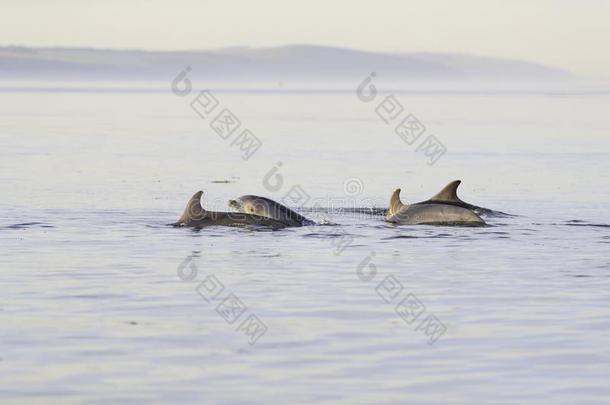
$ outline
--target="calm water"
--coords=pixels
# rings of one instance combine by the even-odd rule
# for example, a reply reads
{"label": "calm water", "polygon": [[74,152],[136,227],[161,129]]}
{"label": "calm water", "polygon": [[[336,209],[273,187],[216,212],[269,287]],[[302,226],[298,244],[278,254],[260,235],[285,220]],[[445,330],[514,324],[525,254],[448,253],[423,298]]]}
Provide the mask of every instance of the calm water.
{"label": "calm water", "polygon": [[[433,167],[423,153],[404,143],[375,113],[376,103],[364,104],[352,94],[268,94],[216,93],[221,105],[228,108],[264,143],[247,162],[237,147],[219,137],[189,106],[191,97],[181,98],[167,92],[141,93],[0,92],[0,231],[2,292],[0,300],[0,403],[319,403],[502,404],[506,403],[567,404],[609,403],[610,390],[610,94],[396,94],[397,98],[448,150]],[[259,194],[280,200],[297,186],[310,197],[301,212],[328,225],[276,231],[212,227],[198,232],[165,226],[179,217],[190,195],[202,188],[207,208],[226,209],[226,200],[244,194]],[[394,226],[355,208],[386,208],[392,191],[401,186],[403,201],[426,200],[453,179],[463,179],[460,195],[466,201],[515,215],[486,218],[489,228]],[[266,329],[242,327],[252,314]],[[247,308],[226,313],[233,296]],[[395,312],[406,297],[410,311]]]}

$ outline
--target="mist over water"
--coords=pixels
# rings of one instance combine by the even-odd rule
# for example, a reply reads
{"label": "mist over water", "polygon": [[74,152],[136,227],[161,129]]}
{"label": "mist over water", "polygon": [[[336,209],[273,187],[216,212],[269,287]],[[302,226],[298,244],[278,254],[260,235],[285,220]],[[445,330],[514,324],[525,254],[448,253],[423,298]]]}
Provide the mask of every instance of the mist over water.
{"label": "mist over water", "polygon": [[[396,93],[395,98],[447,148],[433,166],[415,144],[409,146],[374,111],[386,93],[364,104],[352,93],[290,93],[214,92],[222,108],[229,108],[263,144],[247,161],[231,141],[220,138],[190,106],[193,96],[172,95],[167,82],[167,91],[133,92],[0,91],[0,196],[0,269],[4,290],[0,300],[0,401],[84,402],[343,403],[486,403],[606,403],[610,395],[607,380],[610,373],[610,136],[610,94],[585,92],[440,92]],[[280,230],[211,227],[198,231],[167,226],[179,218],[190,196],[203,189],[203,207],[226,211],[228,200],[248,193],[281,200],[297,185],[310,197],[298,211],[324,225]],[[383,220],[391,192],[400,186],[405,203],[426,200],[456,178],[462,180],[458,195],[465,201],[513,215],[485,217],[488,227],[393,226]],[[230,324],[216,309],[232,293],[247,309]],[[252,314],[268,328],[252,346],[240,325]],[[222,291],[207,303],[201,285],[204,280],[222,283]],[[396,310],[399,302],[420,303],[414,320]],[[430,336],[422,322],[433,317],[446,329],[438,336]],[[185,282],[184,270],[195,276]]]}

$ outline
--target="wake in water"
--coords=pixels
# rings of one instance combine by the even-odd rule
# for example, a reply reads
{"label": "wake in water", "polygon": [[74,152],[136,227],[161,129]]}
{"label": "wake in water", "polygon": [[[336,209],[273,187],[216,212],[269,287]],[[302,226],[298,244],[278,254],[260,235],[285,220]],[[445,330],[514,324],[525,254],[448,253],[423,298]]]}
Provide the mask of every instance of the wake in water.
{"label": "wake in water", "polygon": [[[304,208],[300,210],[304,212],[332,215],[340,214],[341,215],[362,215],[371,216],[386,217],[389,211],[387,208],[375,207],[345,207],[329,208],[315,207],[313,208]],[[493,218],[503,218],[516,217],[517,215],[507,213],[500,211],[498,211],[483,207],[475,207],[475,211],[480,215]]]}

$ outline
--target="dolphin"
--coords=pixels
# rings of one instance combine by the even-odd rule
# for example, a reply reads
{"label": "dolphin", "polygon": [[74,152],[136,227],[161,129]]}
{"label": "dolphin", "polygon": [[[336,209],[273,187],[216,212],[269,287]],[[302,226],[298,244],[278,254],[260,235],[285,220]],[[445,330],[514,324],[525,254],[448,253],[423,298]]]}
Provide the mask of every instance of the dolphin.
{"label": "dolphin", "polygon": [[201,205],[201,199],[203,195],[203,191],[198,191],[190,199],[181,217],[173,226],[184,226],[196,228],[201,228],[214,225],[225,226],[236,226],[255,225],[269,227],[275,229],[287,227],[284,223],[270,218],[252,214],[245,213],[223,212],[207,211]]}
{"label": "dolphin", "polygon": [[461,184],[461,180],[455,180],[447,185],[437,194],[428,200],[416,204],[444,204],[453,205],[471,210],[478,215],[483,215],[495,217],[513,217],[514,215],[505,213],[505,212],[493,210],[488,208],[478,206],[462,201],[457,195],[457,187]]}
{"label": "dolphin", "polygon": [[252,214],[273,219],[282,223],[287,226],[296,227],[306,226],[315,224],[315,222],[306,218],[298,213],[279,203],[268,198],[252,195],[245,195],[229,201],[229,206],[239,212],[244,213]]}
{"label": "dolphin", "polygon": [[400,198],[400,189],[398,189],[392,194],[386,220],[393,223],[411,225],[423,224],[436,225],[447,225],[480,226],[485,225],[483,219],[472,210],[463,207],[456,204],[446,203],[441,199],[434,200],[435,197],[439,197],[438,194],[430,200],[421,203],[411,204],[403,204]]}
{"label": "dolphin", "polygon": [[457,195],[457,189],[461,183],[461,180],[455,180],[446,185],[442,190],[431,198],[425,201],[417,203],[415,204],[443,204],[452,205],[468,209],[480,215],[481,214],[491,210],[481,207],[477,206],[467,203],[460,199]]}

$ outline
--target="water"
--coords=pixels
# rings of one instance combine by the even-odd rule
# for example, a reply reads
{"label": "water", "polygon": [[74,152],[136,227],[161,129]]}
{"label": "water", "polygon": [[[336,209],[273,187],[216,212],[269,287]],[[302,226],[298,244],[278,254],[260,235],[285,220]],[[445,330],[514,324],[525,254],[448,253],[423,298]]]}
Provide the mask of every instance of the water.
{"label": "water", "polygon": [[[153,403],[319,403],[502,404],[507,403],[590,404],[610,401],[610,191],[609,94],[398,93],[395,97],[447,147],[447,153],[429,167],[426,156],[404,142],[374,114],[375,104],[362,103],[352,94],[294,94],[219,93],[215,94],[264,144],[247,162],[232,142],[221,139],[189,107],[190,100],[165,92],[1,92],[0,149],[0,265],[3,289],[0,301],[0,401],[4,403],[146,402]],[[280,200],[297,184],[311,197],[300,212],[328,225],[280,230],[212,228],[196,231],[165,226],[179,217],[190,195],[204,189],[204,207],[224,210],[228,199],[244,194],[259,194]],[[488,228],[394,226],[355,208],[386,208],[392,191],[401,186],[403,201],[426,200],[453,179],[463,179],[459,195],[466,201],[515,215],[486,217]],[[248,309],[229,325],[215,309],[232,292]],[[268,328],[253,346],[240,325],[252,313]],[[394,309],[405,297],[419,300],[418,319],[402,319]],[[203,280],[225,288],[208,304],[197,290]],[[263,180],[278,163],[282,184],[274,191]],[[428,336],[425,321],[438,320],[447,331]],[[396,287],[394,300],[378,285]]]}

